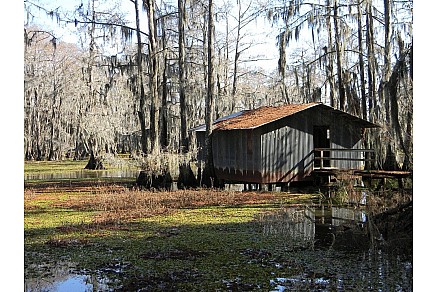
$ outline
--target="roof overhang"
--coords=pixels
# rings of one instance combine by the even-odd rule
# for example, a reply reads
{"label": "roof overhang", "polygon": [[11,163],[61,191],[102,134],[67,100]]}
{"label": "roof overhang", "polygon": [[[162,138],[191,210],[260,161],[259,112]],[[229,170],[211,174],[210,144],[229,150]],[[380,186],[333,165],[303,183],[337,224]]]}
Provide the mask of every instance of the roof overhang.
{"label": "roof overhang", "polygon": [[[380,128],[381,126],[332,107],[321,103],[308,103],[310,104],[290,105],[285,105],[278,107],[263,107],[256,109],[242,111],[225,116],[214,121],[213,126],[213,131],[242,130],[252,130],[271,123],[307,110],[319,107],[328,112],[339,117],[344,117],[363,128]],[[205,132],[206,128],[205,124],[191,129],[188,131],[195,132]],[[266,118],[259,118],[265,114]]]}
{"label": "roof overhang", "polygon": [[317,106],[323,107],[323,108],[340,117],[345,117],[352,121],[353,122],[359,125],[363,128],[380,128],[381,126],[377,124],[368,121],[343,111],[339,110],[327,105],[321,104]]}

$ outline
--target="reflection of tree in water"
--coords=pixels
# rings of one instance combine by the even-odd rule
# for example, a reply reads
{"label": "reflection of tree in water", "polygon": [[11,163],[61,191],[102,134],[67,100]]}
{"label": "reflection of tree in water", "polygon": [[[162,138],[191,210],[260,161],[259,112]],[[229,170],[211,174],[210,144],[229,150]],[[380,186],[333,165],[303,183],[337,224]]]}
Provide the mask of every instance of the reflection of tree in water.
{"label": "reflection of tree in water", "polygon": [[55,263],[42,265],[31,267],[38,270],[47,270],[43,277],[34,277],[25,275],[25,291],[105,291],[109,290],[109,279],[101,277],[94,274],[87,275],[83,274],[78,274],[74,272],[75,268],[75,264],[68,262],[57,262]]}
{"label": "reflection of tree in water", "polygon": [[308,208],[304,209],[290,208],[283,208],[277,211],[261,214],[259,219],[262,225],[263,234],[269,236],[280,236],[292,243],[299,245],[313,242],[315,235],[315,214],[314,210]]}
{"label": "reflection of tree in water", "polygon": [[[262,214],[259,219],[262,225],[263,234],[266,236],[274,236],[281,237],[288,242],[299,246],[326,247],[331,247],[345,241],[342,240],[343,231],[351,230],[357,227],[363,227],[366,220],[365,212],[349,208],[334,207],[330,208],[307,208],[284,208],[274,211]],[[359,236],[361,242],[366,235],[364,228],[358,228],[354,233],[348,234],[349,242],[353,243],[358,241],[350,239],[353,236]]]}
{"label": "reflection of tree in water", "polygon": [[[276,292],[290,289],[292,291],[327,291],[341,290],[356,291],[371,290],[393,291],[403,287],[407,288],[412,287],[412,252],[405,248],[408,244],[399,240],[404,236],[407,242],[412,242],[412,224],[406,224],[412,217],[412,204],[407,203],[399,207],[375,216],[369,216],[365,211],[347,207],[297,208],[283,208],[263,214],[259,218],[264,236],[274,236],[291,246],[302,247],[294,251],[291,255],[293,259],[293,268],[298,268],[298,272],[282,277],[273,278],[270,283]],[[278,266],[287,266],[290,262],[290,258],[283,262],[278,258]],[[373,225],[378,235],[369,231],[369,225]],[[405,211],[399,213],[401,207]],[[394,247],[396,241],[400,243]],[[400,234],[396,231],[405,231]]]}
{"label": "reflection of tree in water", "polygon": [[397,250],[408,256],[412,253],[412,200],[377,215],[369,214],[365,211],[346,207],[331,207],[311,208],[307,207],[283,208],[261,214],[259,218],[263,235],[281,238],[284,242],[296,246],[318,248],[334,248],[338,250],[348,251],[356,249],[365,250],[371,248],[381,248],[393,251]]}

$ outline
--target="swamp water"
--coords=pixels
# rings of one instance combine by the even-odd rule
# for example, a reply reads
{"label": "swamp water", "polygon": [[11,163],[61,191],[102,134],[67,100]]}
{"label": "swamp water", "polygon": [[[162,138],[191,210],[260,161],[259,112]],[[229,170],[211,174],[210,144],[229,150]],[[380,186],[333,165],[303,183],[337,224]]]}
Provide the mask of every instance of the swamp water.
{"label": "swamp water", "polygon": [[82,170],[68,172],[52,173],[30,173],[24,175],[24,181],[33,180],[48,180],[71,179],[76,179],[99,178],[132,178],[134,179],[138,177],[139,171],[133,170],[87,170]]}
{"label": "swamp water", "polygon": [[[273,258],[269,256],[270,251],[264,251],[248,249],[240,253],[248,257],[248,264],[252,264],[269,259],[269,264],[272,268],[272,277],[267,283],[263,284],[263,291],[413,291],[413,268],[412,255],[402,255],[390,252],[377,246],[371,247],[366,231],[367,225],[367,216],[364,210],[347,207],[319,207],[294,207],[282,208],[261,214],[256,219],[258,236],[275,240],[283,246],[282,256]],[[47,270],[46,277],[25,280],[25,291],[109,291],[118,286],[117,276],[122,274],[124,267],[110,271],[113,281],[105,277],[108,271],[96,271],[84,273],[76,270],[73,264],[65,263],[58,263],[54,265],[37,268]],[[224,291],[232,291],[232,283],[225,282]],[[285,274],[285,270],[291,273]],[[257,257],[266,257],[261,259]]]}
{"label": "swamp water", "polygon": [[[273,291],[413,291],[413,268],[412,255],[403,255],[392,253],[375,245],[371,246],[366,230],[367,226],[367,216],[365,211],[352,208],[332,207],[323,207],[314,208],[286,208],[259,216],[259,220],[262,227],[264,236],[275,237],[284,241],[285,249],[290,248],[290,258],[282,263],[277,263],[277,267],[288,265],[295,268],[300,267],[301,273],[293,273],[287,277],[274,277],[269,281]],[[377,238],[378,245],[385,245],[384,238]]]}
{"label": "swamp water", "polygon": [[114,286],[118,284],[118,280],[111,280],[102,274],[104,274],[104,272],[116,275],[122,272],[123,268],[122,266],[118,266],[106,269],[105,271],[99,271],[91,273],[86,273],[76,270],[74,263],[64,261],[36,267],[35,266],[29,267],[32,269],[37,269],[42,271],[43,276],[38,278],[34,277],[25,279],[25,292],[43,292],[53,292],[57,291],[61,292],[65,292],[69,291],[74,292],[78,291],[82,292],[95,291],[112,291]]}

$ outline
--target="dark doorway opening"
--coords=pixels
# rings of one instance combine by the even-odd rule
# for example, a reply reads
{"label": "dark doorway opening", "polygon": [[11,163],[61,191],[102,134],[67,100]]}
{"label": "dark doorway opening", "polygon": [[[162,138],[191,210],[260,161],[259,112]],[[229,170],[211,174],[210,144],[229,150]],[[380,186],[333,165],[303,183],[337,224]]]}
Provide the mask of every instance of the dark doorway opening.
{"label": "dark doorway opening", "polygon": [[[313,140],[314,148],[330,148],[330,130],[328,126],[314,126],[313,129]],[[326,159],[322,160],[322,166],[321,163],[321,153],[323,158],[329,158],[330,156],[330,151],[318,151],[314,151],[314,167],[318,168],[325,167],[330,167],[331,165],[330,160]]]}

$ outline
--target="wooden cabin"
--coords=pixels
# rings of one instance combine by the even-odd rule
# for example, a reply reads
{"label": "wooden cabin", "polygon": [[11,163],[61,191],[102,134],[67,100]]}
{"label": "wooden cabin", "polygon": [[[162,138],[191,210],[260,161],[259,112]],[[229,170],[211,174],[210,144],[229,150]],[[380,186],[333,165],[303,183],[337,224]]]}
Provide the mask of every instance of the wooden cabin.
{"label": "wooden cabin", "polygon": [[[204,124],[191,129],[189,129],[189,133],[193,134],[196,136],[192,137],[196,142],[197,154],[197,160],[200,161],[204,160],[206,154],[205,147],[205,143],[206,135],[205,137],[206,129],[206,125]],[[246,111],[238,111],[240,112],[233,113],[215,120],[213,123],[215,125],[220,122],[232,118],[236,117],[240,115]]]}
{"label": "wooden cabin", "polygon": [[309,103],[307,104],[292,104],[275,107],[261,107],[257,109],[245,111],[215,122],[213,127],[212,142],[213,161],[217,177],[227,182],[268,184],[279,183],[287,183],[310,180],[313,169],[364,169],[363,135],[365,128],[374,128],[379,126],[321,103]]}

